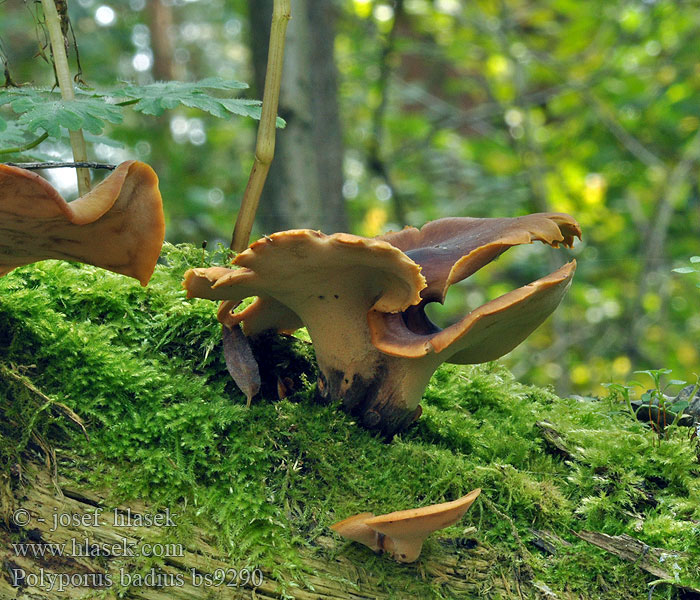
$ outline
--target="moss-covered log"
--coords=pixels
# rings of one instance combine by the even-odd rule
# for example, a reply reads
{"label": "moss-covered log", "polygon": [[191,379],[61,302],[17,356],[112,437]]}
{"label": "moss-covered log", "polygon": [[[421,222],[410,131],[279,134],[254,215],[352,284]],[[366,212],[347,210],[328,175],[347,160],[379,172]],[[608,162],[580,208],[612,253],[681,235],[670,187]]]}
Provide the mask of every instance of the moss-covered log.
{"label": "moss-covered log", "polygon": [[[17,556],[11,543],[59,543],[81,531],[80,527],[50,532],[53,513],[87,514],[102,504],[107,517],[114,505],[139,515],[169,508],[178,526],[105,531],[101,542],[169,543],[186,545],[182,557],[77,557],[43,566],[50,572],[117,573],[122,563],[127,573],[147,575],[153,569],[174,574],[214,574],[217,568],[260,567],[265,583],[255,591],[258,598],[415,598],[441,600],[470,597],[595,599],[647,597],[650,583],[671,600],[686,600],[684,589],[700,589],[700,484],[697,443],[684,428],[668,427],[662,437],[640,422],[616,399],[559,398],[547,390],[518,384],[502,366],[440,367],[420,401],[424,413],[416,423],[390,443],[358,427],[354,416],[313,400],[317,371],[310,366],[308,344],[288,339],[262,360],[262,390],[249,407],[228,376],[221,350],[221,333],[211,302],[185,299],[178,287],[185,268],[210,264],[214,257],[198,248],[168,247],[147,289],[131,280],[87,266],[45,262],[17,269],[0,280],[0,513],[0,599],[18,597],[10,578],[13,564],[34,575],[43,561]],[[359,512],[383,513],[453,500],[478,487],[483,493],[461,522],[427,540],[417,564],[402,565],[333,536],[329,525]],[[675,557],[659,565],[674,581],[658,584],[654,575],[572,534],[588,530],[614,536],[625,534]],[[124,590],[126,597],[252,597],[252,589],[187,585],[178,586],[134,585],[129,589],[79,588],[75,591],[109,599]],[[12,527],[12,511],[26,506],[33,518],[44,514],[45,523],[34,527]],[[48,592],[23,587],[19,598],[46,598]],[[35,474],[38,457],[49,462],[50,469]],[[59,495],[50,478],[55,471],[64,496]]]}
{"label": "moss-covered log", "polygon": [[[177,514],[156,511],[139,501],[111,508],[105,501],[106,495],[78,488],[73,482],[62,479],[57,487],[44,469],[34,466],[28,483],[17,490],[11,503],[6,496],[0,528],[0,560],[3,567],[0,579],[0,598],[39,599],[88,598],[105,591],[120,597],[156,600],[212,598],[274,600],[285,598],[342,600],[389,599],[393,595],[383,589],[378,573],[347,556],[360,552],[371,554],[363,549],[356,549],[330,537],[317,538],[313,546],[302,552],[307,571],[297,582],[283,581],[274,569],[232,563],[216,545],[214,533],[190,525],[186,540],[172,535],[168,528],[179,526]],[[447,597],[467,597],[483,594],[487,597],[518,598],[514,590],[528,588],[528,583],[518,581],[515,570],[501,564],[492,550],[475,542],[468,545],[443,538],[442,543],[452,547],[454,551],[436,560],[428,560],[404,568],[407,587],[400,592],[403,599],[421,598],[421,592],[410,593],[410,580],[432,581]],[[153,520],[150,526],[139,526]]]}

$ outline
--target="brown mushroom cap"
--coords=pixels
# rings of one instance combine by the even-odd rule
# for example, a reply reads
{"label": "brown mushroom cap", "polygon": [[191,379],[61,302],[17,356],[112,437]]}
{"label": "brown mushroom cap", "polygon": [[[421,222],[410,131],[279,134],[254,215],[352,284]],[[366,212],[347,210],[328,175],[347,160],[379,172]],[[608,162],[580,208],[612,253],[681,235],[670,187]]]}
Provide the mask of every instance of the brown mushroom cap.
{"label": "brown mushroom cap", "polygon": [[164,220],[157,176],[148,165],[135,161],[128,161],[121,164],[88,194],[68,203],[58,193],[45,179],[30,171],[0,164],[0,276],[19,266],[50,258],[83,262],[136,278],[144,285],[149,281],[160,252],[164,237]]}
{"label": "brown mushroom cap", "polygon": [[375,551],[379,551],[381,548],[378,542],[377,532],[366,525],[366,521],[375,516],[373,513],[367,512],[354,515],[332,525],[330,528],[340,535],[345,538],[362,544],[370,548]]}
{"label": "brown mushroom cap", "polygon": [[[336,284],[342,282],[344,287],[348,287],[365,296],[371,303],[371,308],[386,312],[398,312],[419,301],[419,291],[425,287],[425,281],[420,272],[420,268],[392,245],[385,242],[344,233],[329,235],[316,231],[302,229],[282,232],[261,238],[236,257],[234,264],[252,270],[262,279],[277,279],[275,290],[283,283],[278,279],[287,279],[296,292],[299,283],[307,283],[306,295],[318,295],[326,291],[331,294]],[[288,305],[288,296],[282,295],[281,300]]]}
{"label": "brown mushroom cap", "polygon": [[[269,329],[287,333],[305,324],[314,345],[320,373],[318,392],[324,398],[342,401],[344,410],[360,417],[363,424],[390,434],[408,426],[420,413],[418,405],[427,381],[441,362],[467,363],[492,361],[513,349],[551,314],[568,288],[575,268],[574,261],[541,279],[490,302],[442,331],[424,313],[426,303],[443,300],[448,287],[477,270],[513,245],[540,241],[554,246],[571,245],[581,229],[572,217],[555,212],[508,219],[448,218],[426,224],[420,231],[412,227],[373,240],[347,234],[326,235],[310,230],[293,230],[264,237],[234,259],[237,269],[212,268],[187,271],[184,284],[189,296],[226,301],[219,312],[219,319],[230,327],[242,322],[247,336]],[[234,314],[231,310],[249,295],[258,299],[244,310]]]}
{"label": "brown mushroom cap", "polygon": [[426,285],[418,266],[401,252],[388,243],[343,233],[328,235],[312,230],[290,230],[266,236],[255,242],[245,251],[237,255],[232,264],[243,269],[229,269],[218,267],[191,270],[186,273],[183,285],[188,291],[188,296],[204,297],[214,300],[230,300],[234,303],[252,295],[273,297],[297,313],[304,312],[306,299],[337,300],[341,292],[351,291],[353,296],[363,296],[362,303],[373,309],[389,312],[397,312],[420,300],[419,292]]}
{"label": "brown mushroom cap", "polygon": [[497,359],[509,352],[530,335],[556,308],[570,285],[577,264],[573,260],[551,274],[501,296],[475,309],[459,321],[443,330],[433,327],[421,307],[412,312],[413,322],[410,327],[403,316],[370,311],[367,316],[373,343],[381,352],[402,357],[420,357],[432,353],[444,353],[435,357],[435,361],[461,364],[480,363]]}
{"label": "brown mushroom cap", "polygon": [[427,284],[421,294],[422,298],[443,303],[448,287],[466,278],[513,246],[539,241],[557,247],[561,244],[567,247],[573,247],[574,237],[581,237],[580,225],[569,215],[562,213],[536,213],[514,218],[478,218],[460,217],[444,218],[429,222],[420,229],[407,227],[398,232],[391,232],[376,238],[390,243],[403,251],[413,260],[420,265]]}
{"label": "brown mushroom cap", "polygon": [[[421,508],[398,511],[374,517],[369,513],[362,513],[334,524],[331,528],[342,536],[359,542],[375,550],[380,549],[392,554],[395,559],[401,562],[414,562],[420,554],[424,540],[433,532],[454,524],[459,521],[481,492],[481,489],[476,489],[454,501],[437,504]],[[376,539],[372,537],[372,533],[381,535]]]}
{"label": "brown mushroom cap", "polygon": [[[239,269],[212,268],[189,270],[183,284],[189,296],[228,301],[218,317],[230,326],[243,321],[246,334],[251,335],[267,329],[288,332],[306,324],[319,357],[330,354],[341,360],[364,361],[369,340],[366,330],[366,313],[373,308],[383,311],[396,312],[420,301],[420,291],[425,284],[419,267],[398,249],[385,242],[342,233],[329,235],[310,230],[291,230],[264,237],[236,257],[234,263]],[[248,296],[257,296],[258,300],[235,316],[229,309]]]}
{"label": "brown mushroom cap", "polygon": [[445,361],[461,364],[484,362],[498,358],[515,348],[554,311],[571,283],[576,264],[574,260],[551,274],[478,307],[458,322],[443,330],[434,325],[425,313],[425,305],[432,301],[443,302],[449,286],[469,276],[512,246],[540,241],[556,247],[561,244],[571,248],[575,237],[581,237],[580,225],[570,216],[560,213],[538,213],[520,217],[496,219],[450,218],[430,222],[420,229],[409,228],[380,237],[401,248],[420,265],[428,284],[420,293],[423,299],[420,304],[410,307],[400,316],[371,311],[368,318],[373,344],[381,351],[394,356],[416,358],[435,352],[435,365]]}

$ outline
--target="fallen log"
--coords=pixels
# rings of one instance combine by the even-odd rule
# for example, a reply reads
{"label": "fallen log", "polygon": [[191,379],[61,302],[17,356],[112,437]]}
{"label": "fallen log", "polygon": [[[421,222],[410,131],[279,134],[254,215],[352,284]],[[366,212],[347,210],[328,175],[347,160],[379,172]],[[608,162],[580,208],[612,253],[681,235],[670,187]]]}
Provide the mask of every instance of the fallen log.
{"label": "fallen log", "polygon": [[[217,546],[214,535],[200,527],[188,525],[188,537],[184,543],[168,531],[171,525],[177,524],[177,517],[169,512],[157,512],[138,501],[111,508],[106,501],[107,495],[79,488],[74,482],[59,478],[56,486],[47,470],[36,467],[23,474],[28,484],[15,490],[11,500],[5,494],[0,517],[0,599],[43,600],[88,598],[101,593],[107,598],[125,597],[146,600],[193,600],[206,598],[276,600],[292,598],[299,600],[382,600],[390,598],[397,591],[387,590],[369,564],[360,563],[346,551],[352,546],[329,536],[316,538],[309,548],[300,549],[307,571],[296,581],[283,581],[277,573],[285,569],[258,568],[252,565],[234,565]],[[415,579],[426,580],[449,597],[479,597],[518,598],[513,590],[526,589],[530,584],[519,579],[514,571],[500,565],[495,552],[487,546],[477,543],[468,547],[457,547],[436,559],[428,557],[411,566],[405,566],[406,588],[399,592],[406,600],[422,597],[410,588]],[[139,556],[146,550],[157,557],[144,565]],[[451,540],[441,540],[444,548]]]}

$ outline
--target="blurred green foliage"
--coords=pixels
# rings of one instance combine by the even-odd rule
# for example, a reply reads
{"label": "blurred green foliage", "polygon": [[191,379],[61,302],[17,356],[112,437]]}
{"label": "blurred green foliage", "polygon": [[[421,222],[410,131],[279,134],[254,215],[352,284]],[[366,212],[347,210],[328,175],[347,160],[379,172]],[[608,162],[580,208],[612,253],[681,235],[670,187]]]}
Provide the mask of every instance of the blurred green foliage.
{"label": "blurred green foliage", "polygon": [[[672,272],[698,253],[700,234],[698,163],[700,159],[700,54],[696,51],[700,30],[700,4],[669,0],[461,2],[457,0],[333,0],[338,12],[336,50],[346,150],[344,191],[355,233],[374,235],[385,230],[445,216],[508,216],[546,210],[570,212],[582,222],[585,240],[572,252],[580,263],[573,287],[553,318],[504,360],[517,377],[569,391],[603,395],[602,382],[624,382],[633,370],[670,368],[678,379],[691,380],[700,369],[700,297],[693,278]],[[185,107],[155,119],[131,113],[107,132],[125,147],[93,143],[94,159],[114,161],[136,157],[150,162],[160,175],[170,242],[228,239],[253,158],[254,124],[243,120],[222,120]],[[75,0],[70,6],[85,82],[97,88],[123,80],[148,84],[159,58],[152,45],[154,26],[145,0],[109,4],[108,0]],[[247,3],[240,0],[179,0],[169,4],[173,16],[171,66],[176,78],[189,82],[212,76],[252,82],[248,45]],[[534,247],[512,251],[449,295],[445,309],[433,311],[437,322],[448,323],[468,308],[551,271],[566,258]],[[36,54],[42,37],[29,4],[4,3],[0,23],[1,48],[14,82],[52,85],[51,69]],[[66,158],[67,145],[43,143],[39,149]],[[12,145],[11,128],[0,134],[0,147]]]}

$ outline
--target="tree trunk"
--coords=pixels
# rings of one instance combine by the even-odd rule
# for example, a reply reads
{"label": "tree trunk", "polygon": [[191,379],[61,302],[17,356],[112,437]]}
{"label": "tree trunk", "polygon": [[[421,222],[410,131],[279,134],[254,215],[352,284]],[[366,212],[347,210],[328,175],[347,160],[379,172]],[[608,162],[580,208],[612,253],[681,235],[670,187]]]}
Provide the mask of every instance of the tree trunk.
{"label": "tree trunk", "polygon": [[153,52],[153,78],[158,81],[167,81],[175,79],[174,72],[173,47],[171,32],[173,25],[172,5],[161,0],[152,0],[147,3],[149,27],[151,38],[151,44]]}
{"label": "tree trunk", "polygon": [[[284,70],[278,113],[287,121],[286,129],[278,131],[275,156],[261,200],[258,216],[259,227],[266,233],[293,228],[320,229],[327,233],[347,231],[348,225],[342,193],[342,165],[343,149],[337,97],[337,75],[333,57],[335,32],[333,4],[325,0],[295,0],[287,33]],[[272,7],[272,0],[258,0],[250,4],[251,41],[256,87],[260,97],[264,82]]]}

